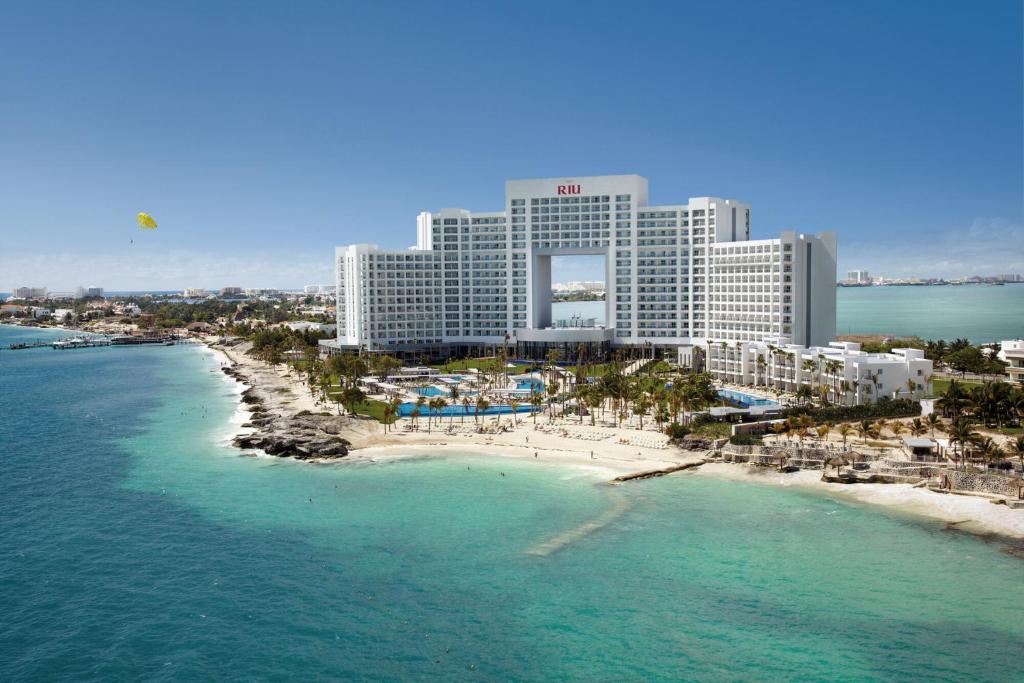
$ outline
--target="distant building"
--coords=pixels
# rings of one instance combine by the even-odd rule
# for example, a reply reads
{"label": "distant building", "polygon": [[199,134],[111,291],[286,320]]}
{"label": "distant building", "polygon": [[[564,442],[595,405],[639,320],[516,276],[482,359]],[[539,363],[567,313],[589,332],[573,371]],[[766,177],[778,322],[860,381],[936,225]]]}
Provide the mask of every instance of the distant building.
{"label": "distant building", "polygon": [[74,294],[74,298],[78,299],[83,298],[101,298],[104,294],[104,289],[101,287],[90,286],[88,287],[76,287]]}
{"label": "distant building", "polygon": [[183,293],[183,296],[187,298],[199,298],[206,297],[208,294],[207,290],[200,288],[186,288]]}
{"label": "distant building", "polygon": [[52,317],[57,321],[62,322],[70,316],[71,320],[74,320],[76,317],[74,311],[71,309],[65,309],[55,309],[52,313]]}
{"label": "distant building", "polygon": [[334,295],[336,291],[336,285],[305,285],[302,292],[306,295]]}
{"label": "distant building", "polygon": [[290,321],[281,324],[286,327],[294,331],[312,331],[331,334],[335,333],[337,327],[336,323],[322,323],[310,321]]}
{"label": "distant building", "polygon": [[565,283],[554,283],[552,286],[552,291],[559,292],[591,292],[604,291],[605,287],[605,283],[601,281],[572,281]]}
{"label": "distant building", "polygon": [[861,284],[867,284],[871,282],[868,270],[852,270],[847,272],[847,280],[854,283]]}
{"label": "distant building", "polygon": [[269,288],[246,288],[244,292],[246,296],[257,297],[268,296],[266,297],[278,296],[281,294],[280,290]]}
{"label": "distant building", "polygon": [[46,287],[13,287],[11,298],[22,299],[43,298],[47,296],[48,290]]}
{"label": "distant building", "polygon": [[1019,339],[1015,340],[1002,341],[1000,344],[1000,350],[997,355],[998,359],[1008,363],[1007,372],[1010,381],[1017,383],[1024,384],[1024,340]]}
{"label": "distant building", "polygon": [[141,315],[141,308],[137,305],[133,303],[125,303],[113,306],[112,310],[115,315],[122,315],[132,317]]}
{"label": "distant building", "polygon": [[219,295],[223,297],[228,296],[241,296],[243,293],[243,289],[239,287],[224,287],[219,290]]}

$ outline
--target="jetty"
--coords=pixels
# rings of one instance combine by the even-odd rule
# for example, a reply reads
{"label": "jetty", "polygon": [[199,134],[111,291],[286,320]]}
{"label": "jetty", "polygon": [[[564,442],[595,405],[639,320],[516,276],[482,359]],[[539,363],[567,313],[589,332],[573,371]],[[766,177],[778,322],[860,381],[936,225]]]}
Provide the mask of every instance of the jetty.
{"label": "jetty", "polygon": [[8,346],[8,350],[17,350],[50,347],[56,350],[61,350],[115,346],[163,345],[168,346],[182,344],[192,344],[199,343],[194,340],[173,335],[119,335],[114,337],[103,336],[80,336],[48,341],[38,340],[31,342],[25,342],[13,343]]}

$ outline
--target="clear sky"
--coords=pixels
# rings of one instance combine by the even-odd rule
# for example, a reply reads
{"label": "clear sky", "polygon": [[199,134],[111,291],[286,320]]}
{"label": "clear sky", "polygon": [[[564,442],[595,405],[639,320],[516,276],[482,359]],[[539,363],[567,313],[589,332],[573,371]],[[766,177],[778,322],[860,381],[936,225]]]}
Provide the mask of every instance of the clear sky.
{"label": "clear sky", "polygon": [[[770,237],[782,229],[840,232],[840,272],[861,267],[889,275],[957,275],[1024,270],[1021,1],[553,3],[417,2],[11,2],[0,4],[0,289],[36,283],[58,290],[91,283],[113,290],[235,285],[292,287],[331,280],[334,245],[367,241],[394,248],[414,243],[416,212],[449,206],[498,211],[508,178],[638,173],[650,179],[651,202],[672,203],[707,194],[751,202],[755,237]],[[134,224],[139,210],[151,213],[161,223],[156,233],[141,233]]]}

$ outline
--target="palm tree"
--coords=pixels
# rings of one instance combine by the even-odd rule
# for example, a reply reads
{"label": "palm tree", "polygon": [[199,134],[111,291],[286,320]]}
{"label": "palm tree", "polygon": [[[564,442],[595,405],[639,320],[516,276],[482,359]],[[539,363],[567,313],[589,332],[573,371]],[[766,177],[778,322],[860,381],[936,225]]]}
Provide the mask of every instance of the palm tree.
{"label": "palm tree", "polygon": [[897,420],[893,420],[890,424],[889,428],[894,436],[899,437],[907,428],[905,424]]}
{"label": "palm tree", "polygon": [[912,378],[908,378],[906,381],[906,386],[908,391],[908,395],[913,398],[917,390],[917,385],[916,381]]}
{"label": "palm tree", "polygon": [[486,410],[486,408],[489,404],[485,398],[480,394],[475,401],[474,410],[474,419],[475,423],[478,423],[478,417],[481,410]]}
{"label": "palm tree", "polygon": [[981,455],[987,463],[991,463],[1003,459],[1007,453],[990,437],[987,436],[978,440],[977,444]]}
{"label": "palm tree", "polygon": [[485,398],[482,397],[478,398],[476,403],[478,410],[486,416],[486,412],[490,406],[490,402]]}
{"label": "palm tree", "polygon": [[781,434],[787,430],[787,422],[774,422],[771,427],[772,432],[777,436],[781,435]]}
{"label": "palm tree", "polygon": [[418,418],[420,417],[421,413],[420,407],[418,406],[414,406],[410,413],[410,417],[414,425],[418,428]]}
{"label": "palm tree", "polygon": [[1020,461],[1022,471],[1024,471],[1024,435],[1019,435],[1010,444],[1009,449],[1011,454],[1016,455]]}
{"label": "palm tree", "polygon": [[537,414],[540,410],[543,403],[543,399],[540,393],[534,390],[531,390],[530,398],[530,402],[533,409],[532,414],[534,424],[536,425]]}
{"label": "palm tree", "polygon": [[981,435],[972,429],[972,425],[969,419],[961,418],[954,421],[948,431],[949,437],[949,443],[954,446],[954,453],[961,465],[966,463],[966,452],[967,446],[977,442]]}
{"label": "palm tree", "polygon": [[468,412],[471,402],[468,396],[462,398],[461,403],[463,407],[463,410],[460,416],[460,424],[464,422],[464,417]]}
{"label": "palm tree", "polygon": [[824,442],[827,436],[831,429],[830,425],[826,423],[820,425],[816,428],[816,432],[819,440],[820,441]]}
{"label": "palm tree", "polygon": [[801,365],[801,370],[806,373],[811,373],[810,375],[808,384],[812,394],[813,394],[815,385],[815,372],[817,368],[817,363],[812,359],[805,359]]}
{"label": "palm tree", "polygon": [[650,401],[646,396],[641,396],[633,401],[633,413],[639,417],[639,429],[643,431],[643,419],[645,414],[647,413],[651,406]]}
{"label": "palm tree", "polygon": [[933,412],[927,416],[926,420],[931,430],[931,436],[934,440],[936,430],[945,431],[945,425],[938,414]]}
{"label": "palm tree", "polygon": [[847,423],[841,423],[838,428],[837,431],[842,438],[843,446],[845,451],[847,445],[847,440],[850,434],[854,432],[855,428],[851,424]]}
{"label": "palm tree", "polygon": [[518,427],[517,415],[518,409],[520,405],[519,401],[515,399],[511,399],[509,403],[512,413],[512,418],[514,426]]}
{"label": "palm tree", "polygon": [[391,403],[386,403],[383,409],[383,421],[385,434],[388,432],[388,426],[394,423],[396,418],[396,407]]}
{"label": "palm tree", "polygon": [[911,434],[916,437],[920,437],[927,431],[927,427],[923,421],[919,418],[915,418],[911,421],[909,429]]}
{"label": "palm tree", "polygon": [[869,420],[861,420],[855,427],[855,429],[866,445],[868,437],[873,435],[875,428]]}
{"label": "palm tree", "polygon": [[596,411],[601,405],[603,401],[603,397],[599,386],[593,384],[584,395],[584,399],[590,412],[591,422],[591,426],[595,426],[595,417]]}

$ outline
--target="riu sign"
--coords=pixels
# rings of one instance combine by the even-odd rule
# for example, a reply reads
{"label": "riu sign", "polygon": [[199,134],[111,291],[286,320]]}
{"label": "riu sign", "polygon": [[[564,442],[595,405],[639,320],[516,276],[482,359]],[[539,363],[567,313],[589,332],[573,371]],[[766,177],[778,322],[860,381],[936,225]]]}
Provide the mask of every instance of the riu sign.
{"label": "riu sign", "polygon": [[557,195],[574,195],[581,194],[581,184],[569,184],[567,185],[557,185]]}

